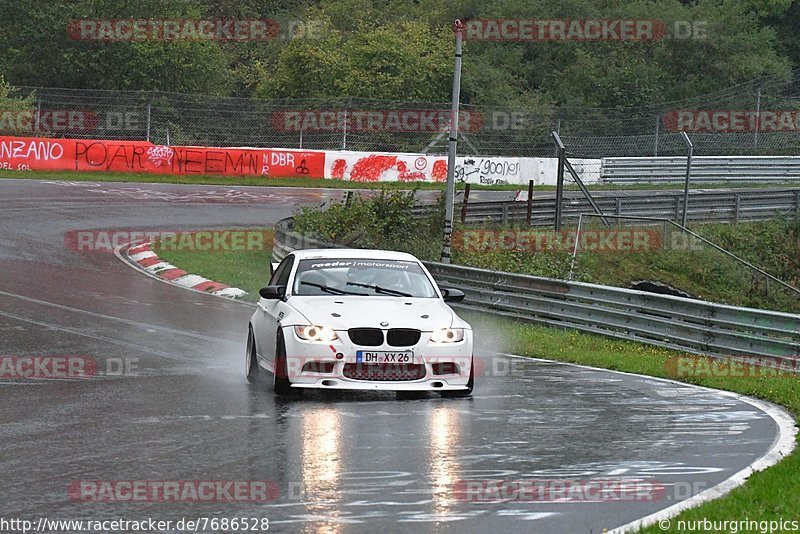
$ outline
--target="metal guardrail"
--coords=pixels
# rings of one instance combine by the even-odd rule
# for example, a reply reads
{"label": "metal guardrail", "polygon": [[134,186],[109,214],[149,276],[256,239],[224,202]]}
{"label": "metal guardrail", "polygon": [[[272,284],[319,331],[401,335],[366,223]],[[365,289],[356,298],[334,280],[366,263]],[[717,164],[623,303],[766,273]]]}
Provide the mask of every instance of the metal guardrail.
{"label": "metal guardrail", "polygon": [[[701,222],[716,223],[768,220],[779,214],[787,216],[800,217],[800,189],[741,189],[737,190],[707,190],[690,192],[689,199],[688,222]],[[683,191],[655,191],[593,192],[594,201],[604,214],[622,216],[647,216],[679,220],[682,214],[683,200]],[[482,223],[525,223],[527,215],[527,203],[511,201],[468,202],[465,222],[469,224]],[[536,198],[532,201],[531,226],[553,226],[555,217],[555,197]],[[576,223],[581,213],[592,212],[592,205],[584,198],[575,196],[565,199],[562,205],[562,220]]]}
{"label": "metal guardrail", "polygon": [[[579,330],[694,353],[714,356],[765,357],[793,360],[800,358],[800,315],[738,307],[685,298],[593,284],[574,282],[432,262],[425,262],[427,267],[438,283],[457,286],[465,292],[466,299],[455,307],[551,326]],[[291,231],[291,219],[285,219],[276,226],[273,259],[278,261],[293,249],[331,247],[326,244]]]}
{"label": "metal guardrail", "polygon": [[[792,156],[740,156],[736,157],[714,156],[695,156],[692,160],[692,182],[779,182],[800,181],[800,157]],[[608,157],[602,159],[600,173],[602,182],[618,184],[683,182],[686,171],[686,157]]]}

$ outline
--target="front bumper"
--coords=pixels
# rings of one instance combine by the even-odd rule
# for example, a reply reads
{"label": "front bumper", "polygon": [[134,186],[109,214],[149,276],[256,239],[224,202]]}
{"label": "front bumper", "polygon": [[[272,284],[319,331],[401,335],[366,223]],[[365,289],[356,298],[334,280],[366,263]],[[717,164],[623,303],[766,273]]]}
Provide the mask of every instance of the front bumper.
{"label": "front bumper", "polygon": [[[298,339],[291,328],[285,328],[284,332],[287,372],[291,387],[348,390],[425,391],[462,391],[467,389],[472,367],[472,332],[467,330],[463,341],[457,343],[435,344],[429,342],[429,335],[424,333],[416,345],[409,347],[400,347],[387,345],[368,347],[355,345],[348,338],[346,332],[337,332],[340,338],[330,343],[313,343]],[[411,351],[415,359],[414,363],[424,368],[424,375],[419,378],[386,380],[356,379],[352,376],[369,376],[369,372],[353,373],[354,366],[359,364],[358,370],[368,369],[368,365],[357,362],[357,353],[359,351]],[[417,374],[405,372],[414,365],[396,364],[400,375]]]}

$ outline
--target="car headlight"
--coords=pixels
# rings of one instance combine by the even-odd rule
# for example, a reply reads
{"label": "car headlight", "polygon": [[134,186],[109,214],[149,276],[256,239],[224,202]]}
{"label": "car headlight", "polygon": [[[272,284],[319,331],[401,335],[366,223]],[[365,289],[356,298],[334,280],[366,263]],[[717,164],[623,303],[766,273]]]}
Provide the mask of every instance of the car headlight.
{"label": "car headlight", "polygon": [[464,328],[445,328],[433,331],[429,340],[434,343],[453,343],[462,341],[464,338]]}
{"label": "car headlight", "polygon": [[301,339],[309,341],[324,342],[329,342],[338,339],[338,336],[334,330],[329,327],[314,325],[307,326],[295,326],[295,334]]}

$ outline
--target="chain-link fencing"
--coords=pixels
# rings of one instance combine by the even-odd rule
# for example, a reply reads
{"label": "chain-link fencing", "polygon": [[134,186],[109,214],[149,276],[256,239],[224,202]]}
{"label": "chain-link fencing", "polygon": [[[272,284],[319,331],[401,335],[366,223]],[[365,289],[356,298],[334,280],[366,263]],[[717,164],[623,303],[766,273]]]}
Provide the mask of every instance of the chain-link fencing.
{"label": "chain-link fencing", "polygon": [[[240,146],[425,153],[442,155],[447,149],[449,102],[411,102],[356,98],[272,100],[156,92],[88,90],[22,87],[14,89],[13,102],[0,111],[0,134],[113,139],[148,140],[158,144],[216,146]],[[687,152],[679,131],[687,131],[696,145],[695,155],[790,155],[800,151],[800,70],[791,81],[764,78],[693,99],[640,108],[542,107],[534,110],[461,105],[459,147],[460,154],[525,157],[552,156],[554,151],[549,132],[558,131],[572,159],[623,156],[635,157],[680,156]]]}

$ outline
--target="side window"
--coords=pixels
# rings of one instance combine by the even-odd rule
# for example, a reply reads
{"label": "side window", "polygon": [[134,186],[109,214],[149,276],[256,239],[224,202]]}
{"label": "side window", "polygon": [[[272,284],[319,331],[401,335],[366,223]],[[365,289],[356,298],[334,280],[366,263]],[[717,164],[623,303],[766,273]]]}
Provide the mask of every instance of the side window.
{"label": "side window", "polygon": [[269,284],[273,286],[287,285],[294,261],[294,255],[289,255],[282,261],[274,272]]}

